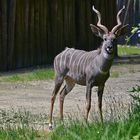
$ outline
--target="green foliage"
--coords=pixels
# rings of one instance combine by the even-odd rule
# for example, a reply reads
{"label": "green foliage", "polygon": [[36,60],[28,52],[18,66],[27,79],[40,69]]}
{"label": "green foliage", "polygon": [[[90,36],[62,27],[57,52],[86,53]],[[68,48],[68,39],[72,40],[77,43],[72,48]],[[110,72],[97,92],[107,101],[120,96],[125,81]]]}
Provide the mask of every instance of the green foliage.
{"label": "green foliage", "polygon": [[138,31],[139,28],[137,27],[132,27],[131,33],[134,34]]}
{"label": "green foliage", "polygon": [[131,31],[131,35],[130,36],[126,36],[126,40],[125,38],[126,42],[126,46],[130,41],[131,39],[140,28],[140,22],[137,26],[133,27],[132,27]]}
{"label": "green foliage", "polygon": [[[140,90],[140,86],[138,85],[137,85],[131,89],[130,92],[134,94],[131,94],[132,99],[133,97],[134,102],[132,106],[132,113],[134,113],[130,115],[131,120],[134,120],[132,119],[137,120],[138,123],[140,123],[140,117],[139,119],[140,113],[140,94],[139,96]],[[140,133],[138,134],[133,136],[131,140],[140,140]],[[140,125],[139,126],[140,128]]]}
{"label": "green foliage", "polygon": [[130,92],[134,93],[135,92],[139,93],[140,91],[140,86],[138,85],[137,85],[131,89]]}
{"label": "green foliage", "polygon": [[140,135],[135,135],[137,136],[133,136],[131,140],[140,140]]}
{"label": "green foliage", "polygon": [[134,101],[132,105],[132,110],[133,114],[131,114],[131,118],[133,119],[133,118],[138,120],[139,122],[140,120],[140,116],[139,118],[140,114],[140,93],[139,95],[140,91],[140,86],[138,85],[137,85],[131,89],[130,92],[131,92],[130,96],[132,97]]}

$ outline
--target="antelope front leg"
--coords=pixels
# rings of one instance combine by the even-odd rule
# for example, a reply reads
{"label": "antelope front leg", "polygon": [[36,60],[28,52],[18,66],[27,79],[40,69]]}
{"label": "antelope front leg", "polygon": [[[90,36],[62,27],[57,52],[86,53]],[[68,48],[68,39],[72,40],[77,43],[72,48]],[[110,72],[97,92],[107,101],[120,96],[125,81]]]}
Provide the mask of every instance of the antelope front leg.
{"label": "antelope front leg", "polygon": [[86,108],[86,116],[85,119],[87,123],[89,113],[91,106],[91,95],[92,89],[91,84],[88,84],[86,88],[86,105],[87,103]]}
{"label": "antelope front leg", "polygon": [[103,123],[103,119],[102,110],[102,99],[104,88],[104,86],[99,86],[98,89],[98,105],[100,117],[102,123]]}
{"label": "antelope front leg", "polygon": [[66,85],[64,87],[61,91],[60,94],[60,118],[63,122],[63,107],[65,96],[72,90],[75,85],[75,82],[71,79],[67,77],[68,78],[65,78]]}

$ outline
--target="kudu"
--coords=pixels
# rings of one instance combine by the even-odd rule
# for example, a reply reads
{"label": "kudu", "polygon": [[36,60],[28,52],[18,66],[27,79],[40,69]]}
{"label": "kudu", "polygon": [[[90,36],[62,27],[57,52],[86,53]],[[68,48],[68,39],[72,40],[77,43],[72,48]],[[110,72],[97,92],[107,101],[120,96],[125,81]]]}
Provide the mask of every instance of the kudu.
{"label": "kudu", "polygon": [[88,119],[88,115],[91,107],[91,94],[93,85],[98,87],[98,104],[101,121],[103,121],[102,110],[102,97],[105,84],[106,80],[109,78],[110,74],[110,67],[111,67],[114,56],[115,49],[116,45],[114,45],[116,41],[115,41],[117,37],[125,33],[128,29],[128,25],[122,26],[122,22],[120,20],[120,15],[125,8],[124,6],[118,13],[117,16],[117,24],[109,33],[108,28],[101,24],[101,15],[99,11],[94,8],[94,6],[93,5],[93,10],[97,15],[98,19],[97,26],[90,24],[91,29],[93,33],[97,36],[101,37],[103,40],[103,42],[99,49],[88,52],[87,51],[79,50],[72,48],[67,48],[62,52],[55,57],[54,62],[54,68],[56,76],[55,79],[55,85],[52,96],[51,101],[51,105],[49,117],[49,127],[51,130],[52,126],[52,117],[54,104],[56,96],[64,80],[65,80],[65,85],[61,91],[60,92],[60,117],[63,121],[63,105],[65,96],[72,90],[75,84],[83,85],[86,86],[86,114],[85,119],[87,120]]}

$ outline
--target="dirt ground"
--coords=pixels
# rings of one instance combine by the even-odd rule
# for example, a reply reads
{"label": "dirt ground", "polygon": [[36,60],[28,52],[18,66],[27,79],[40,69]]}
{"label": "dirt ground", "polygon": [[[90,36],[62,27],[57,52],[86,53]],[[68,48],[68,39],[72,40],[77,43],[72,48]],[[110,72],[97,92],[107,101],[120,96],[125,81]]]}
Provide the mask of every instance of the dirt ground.
{"label": "dirt ground", "polygon": [[[18,109],[25,109],[33,113],[34,114],[38,114],[43,113],[48,114],[49,111],[51,94],[54,86],[53,80],[44,80],[42,81],[35,81],[11,83],[9,82],[1,82],[0,85],[0,109],[8,110],[13,109],[17,110]],[[107,82],[106,85],[103,98],[103,108],[104,114],[111,111],[109,109],[111,105],[114,110],[115,110],[116,106],[118,106],[115,112],[119,112],[117,111],[123,112],[126,111],[124,108],[129,106],[131,101],[131,99],[128,91],[134,86],[139,85],[140,85],[140,64],[135,64],[131,65],[113,65],[111,69],[112,73],[112,75]],[[76,85],[74,89],[67,95],[65,101],[64,114],[67,115],[72,114],[72,115],[77,113],[81,115],[84,112],[85,108],[85,87],[77,85]],[[97,99],[96,88],[97,87],[93,88],[92,101],[92,111],[93,116],[95,115],[98,109],[97,108]],[[54,111],[54,116],[59,116],[59,98],[57,98],[56,101]],[[121,110],[123,107],[122,111]]]}

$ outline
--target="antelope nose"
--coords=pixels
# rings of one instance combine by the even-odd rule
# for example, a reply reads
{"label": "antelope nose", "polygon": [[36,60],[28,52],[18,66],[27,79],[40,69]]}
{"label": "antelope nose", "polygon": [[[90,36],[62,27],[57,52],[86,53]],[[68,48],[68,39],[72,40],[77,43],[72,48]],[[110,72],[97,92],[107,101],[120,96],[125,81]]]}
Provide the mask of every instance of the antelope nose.
{"label": "antelope nose", "polygon": [[112,49],[113,48],[112,44],[111,46],[109,46],[106,48]]}
{"label": "antelope nose", "polygon": [[107,50],[108,53],[111,53],[113,50],[113,46],[111,45],[112,46],[108,46],[106,50]]}
{"label": "antelope nose", "polygon": [[113,45],[109,46],[106,48],[110,51],[114,50],[113,49],[113,46],[111,46]]}

